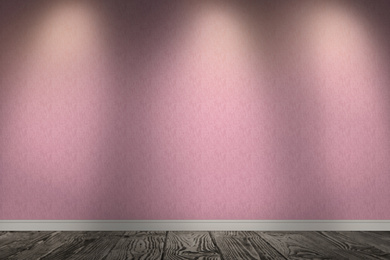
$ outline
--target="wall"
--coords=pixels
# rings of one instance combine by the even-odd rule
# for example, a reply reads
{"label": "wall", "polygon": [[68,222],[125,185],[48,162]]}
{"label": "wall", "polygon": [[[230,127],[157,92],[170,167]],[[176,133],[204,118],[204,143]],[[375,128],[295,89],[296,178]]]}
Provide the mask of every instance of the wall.
{"label": "wall", "polygon": [[240,220],[263,219],[390,219],[390,173],[390,35],[389,4],[385,1],[241,1],[0,1],[0,219],[225,219]]}

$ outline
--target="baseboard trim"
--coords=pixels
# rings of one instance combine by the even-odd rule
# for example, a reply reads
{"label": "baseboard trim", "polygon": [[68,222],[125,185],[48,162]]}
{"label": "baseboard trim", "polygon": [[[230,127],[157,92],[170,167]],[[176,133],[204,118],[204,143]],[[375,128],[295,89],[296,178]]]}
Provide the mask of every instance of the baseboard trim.
{"label": "baseboard trim", "polygon": [[119,231],[123,230],[134,231],[140,230],[151,231],[175,231],[186,230],[190,231],[213,230],[217,231],[224,230],[281,231],[356,231],[360,230],[369,231],[390,231],[390,220],[0,220],[0,230],[5,231],[51,231],[55,230],[70,231]]}

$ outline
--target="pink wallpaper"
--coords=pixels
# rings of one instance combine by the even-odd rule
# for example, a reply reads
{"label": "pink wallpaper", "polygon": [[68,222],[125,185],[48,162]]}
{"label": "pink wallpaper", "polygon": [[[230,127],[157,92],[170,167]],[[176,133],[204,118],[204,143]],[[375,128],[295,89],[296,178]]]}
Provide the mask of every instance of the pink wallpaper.
{"label": "pink wallpaper", "polygon": [[390,219],[390,21],[388,13],[390,5],[385,1],[263,1],[256,4],[252,1],[6,1],[0,4],[0,219],[238,219]]}

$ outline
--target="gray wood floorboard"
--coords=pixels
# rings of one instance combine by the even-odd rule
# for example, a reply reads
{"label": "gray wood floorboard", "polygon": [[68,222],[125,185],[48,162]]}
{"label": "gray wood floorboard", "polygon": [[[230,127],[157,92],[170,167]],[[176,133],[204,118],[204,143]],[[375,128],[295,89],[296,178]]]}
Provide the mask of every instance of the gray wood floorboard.
{"label": "gray wood floorboard", "polygon": [[[373,237],[375,237],[380,240],[383,241],[385,241],[385,244],[389,245],[390,243],[390,232],[370,232],[364,231],[366,232],[361,232],[364,233],[366,235],[368,234]],[[388,246],[387,249],[388,251]]]}
{"label": "gray wood floorboard", "polygon": [[89,245],[95,243],[100,237],[110,235],[106,232],[90,232],[86,231],[80,232],[73,232],[65,231],[67,232],[60,232],[68,234],[69,239],[61,244],[61,246],[57,248],[48,254],[42,257],[41,260],[60,259],[68,259],[77,254]]}
{"label": "gray wood floorboard", "polygon": [[[249,259],[262,259],[269,260],[267,259],[278,260],[282,260],[287,259],[283,256],[273,247],[266,241],[259,236],[256,232],[250,231],[222,231],[220,232],[212,232],[219,238],[218,240],[221,245],[222,250],[226,259],[237,259],[237,257],[243,258],[246,253],[250,253],[246,257]],[[230,243],[239,243],[235,246],[239,247],[245,245],[246,248],[242,248],[240,252],[236,250],[228,245],[225,245],[226,241],[223,240],[226,236],[230,236]],[[257,255],[253,252],[254,250],[257,254]],[[225,247],[228,246],[228,248]]]}
{"label": "gray wood floorboard", "polygon": [[12,242],[12,241],[20,239],[23,234],[20,232],[2,232],[0,235],[0,247],[4,246],[4,245]]}
{"label": "gray wood floorboard", "polygon": [[342,232],[317,232],[333,245],[328,247],[341,255],[348,257],[350,259],[365,259],[369,260],[380,259],[387,260],[385,259],[390,259],[390,254],[389,254],[370,244],[366,241],[363,243],[357,240],[357,234],[351,234],[347,235],[346,233]]}
{"label": "gray wood floorboard", "polygon": [[153,260],[161,259],[162,256],[165,238],[165,232],[126,232],[120,239],[113,249],[109,253],[105,259],[106,260],[138,259]]}
{"label": "gray wood floorboard", "polygon": [[349,258],[335,253],[333,250],[329,250],[326,246],[329,246],[324,239],[322,241],[314,236],[314,232],[257,232],[264,240],[268,242],[285,257],[288,259],[349,259]]}
{"label": "gray wood floorboard", "polygon": [[63,232],[53,232],[48,238],[32,245],[31,247],[23,251],[21,251],[14,255],[9,257],[8,259],[10,260],[19,259],[37,259],[42,258],[49,254],[56,249],[60,247],[63,243],[67,241],[71,235],[67,233]]}
{"label": "gray wood floorboard", "polygon": [[370,231],[371,234],[375,234],[384,236],[386,238],[390,239],[390,231]]}
{"label": "gray wood floorboard", "polygon": [[220,249],[222,257],[226,260],[235,259],[250,259],[257,260],[261,259],[259,255],[251,243],[249,239],[245,234],[245,232],[233,231],[220,231],[216,232],[211,232],[217,244]]}
{"label": "gray wood floorboard", "polygon": [[124,234],[124,232],[105,232],[105,233],[97,238],[94,242],[89,244],[73,255],[69,257],[69,259],[74,260],[81,260],[85,259],[98,260],[104,259],[110,251],[116,244]]}
{"label": "gray wood floorboard", "polygon": [[53,232],[20,232],[22,233],[16,232],[11,232],[10,235],[12,237],[10,243],[4,243],[0,248],[0,259],[6,259],[13,255],[29,249],[34,246],[38,243],[41,243],[51,236]]}
{"label": "gray wood floorboard", "polygon": [[260,259],[273,260],[280,260],[285,259],[287,258],[283,257],[281,253],[280,253],[266,241],[262,238],[256,232],[250,231],[251,232],[246,232],[242,234],[247,237],[249,237],[248,238],[250,242],[253,246],[260,257]]}
{"label": "gray wood floorboard", "polygon": [[390,233],[388,237],[385,237],[379,234],[379,236],[371,232],[344,231],[343,232],[339,232],[349,237],[355,241],[361,244],[365,244],[370,245],[378,249],[379,249],[388,254],[390,254]]}
{"label": "gray wood floorboard", "polygon": [[178,232],[168,232],[164,257],[164,259],[170,259],[174,260],[178,259],[189,259],[220,260],[221,258],[217,248],[213,242],[210,236],[209,232],[194,232],[180,231]]}
{"label": "gray wood floorboard", "polygon": [[54,259],[97,259],[101,260],[126,259],[176,260],[181,259],[223,260],[238,259],[274,259],[278,260],[297,259],[363,259],[370,260],[376,259],[385,260],[390,260],[390,232],[369,232],[365,231],[337,232],[266,232],[244,231],[160,231],[153,232],[149,231],[91,232],[58,232],[8,232],[0,231],[0,259],[18,260],[31,259],[43,260]]}

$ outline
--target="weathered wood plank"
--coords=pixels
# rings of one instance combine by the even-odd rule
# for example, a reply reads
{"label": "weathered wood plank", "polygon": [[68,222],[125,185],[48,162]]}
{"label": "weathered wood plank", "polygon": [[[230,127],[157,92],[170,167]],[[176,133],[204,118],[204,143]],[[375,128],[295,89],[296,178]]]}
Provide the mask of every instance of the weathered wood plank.
{"label": "weathered wood plank", "polygon": [[370,234],[375,234],[383,236],[387,238],[390,238],[390,231],[369,231]]}
{"label": "weathered wood plank", "polygon": [[251,243],[247,236],[246,237],[247,232],[231,231],[215,231],[211,232],[212,236],[216,243],[221,253],[221,255],[225,260],[236,259],[248,259],[257,260],[261,259],[259,255]]}
{"label": "weathered wood plank", "polygon": [[167,237],[166,246],[163,259],[175,260],[178,259],[196,259],[215,260],[219,260],[221,259],[217,248],[214,244],[208,232],[196,232],[178,231],[176,232],[169,232]]}
{"label": "weathered wood plank", "polygon": [[14,232],[10,231],[12,232],[2,232],[2,234],[0,236],[0,247],[4,245],[12,242],[19,239],[28,232]]}
{"label": "weathered wood plank", "polygon": [[20,259],[40,259],[44,257],[52,252],[56,249],[60,247],[64,244],[65,244],[74,237],[74,233],[70,232],[54,232],[46,239],[37,243],[36,243],[29,248],[14,255],[10,257],[9,256],[9,260]]}
{"label": "weathered wood plank", "polygon": [[106,260],[138,259],[147,260],[161,259],[163,252],[164,243],[166,235],[166,232],[126,232],[122,238],[118,242],[115,246],[109,253],[105,259]]}
{"label": "weathered wood plank", "polygon": [[32,236],[34,232],[32,231],[7,231],[9,232],[4,232],[0,237],[0,247],[5,246],[3,245],[9,244],[16,241],[28,239]]}
{"label": "weathered wood plank", "polygon": [[69,234],[69,239],[61,244],[62,245],[43,257],[42,256],[42,260],[59,259],[67,259],[88,246],[90,244],[95,242],[96,240],[105,235],[105,232],[85,231],[79,232],[81,231],[72,232],[66,231],[65,233]]}
{"label": "weathered wood plank", "polygon": [[124,234],[123,230],[122,232],[99,232],[99,237],[79,250],[69,257],[68,259],[77,260],[88,259],[95,260],[99,260],[104,258],[116,244],[119,240]]}
{"label": "weathered wood plank", "polygon": [[11,256],[25,250],[27,250],[32,247],[37,243],[41,243],[50,237],[53,233],[54,232],[44,232],[40,231],[42,232],[11,232],[9,233],[11,242],[9,243],[3,243],[5,244],[0,247],[0,259],[6,259]]}
{"label": "weathered wood plank", "polygon": [[281,255],[276,249],[271,246],[255,232],[253,231],[220,231],[219,234],[223,238],[224,236],[243,237],[247,238],[250,243],[261,259],[269,260],[268,259],[276,260],[287,259]]}
{"label": "weathered wood plank", "polygon": [[390,253],[390,237],[385,237],[381,235],[376,235],[376,234],[372,232],[354,231],[343,231],[339,233],[341,233],[344,235],[349,237],[355,241],[361,244],[367,244],[379,249],[383,251],[383,252]]}
{"label": "weathered wood plank", "polygon": [[245,236],[248,237],[249,240],[252,245],[260,257],[260,259],[271,260],[285,260],[286,258],[282,256],[279,252],[263,239],[255,232],[246,232]]}
{"label": "weathered wood plank", "polygon": [[390,244],[390,231],[366,231],[362,233],[368,234],[372,236],[374,236],[381,239],[385,241],[389,241]]}
{"label": "weathered wood plank", "polygon": [[362,259],[368,260],[377,259],[390,259],[390,232],[345,232],[256,232],[246,231],[194,232],[152,232],[148,231],[142,232],[4,232],[0,232],[0,259],[38,259],[42,260],[55,259],[171,259],[213,259],[217,260],[240,259]]}
{"label": "weathered wood plank", "polygon": [[371,245],[366,242],[362,243],[356,240],[356,236],[354,237],[346,235],[344,232],[337,232],[334,231],[330,232],[317,232],[330,242],[329,243],[333,245],[332,250],[339,254],[352,259],[365,259],[369,260],[380,259],[390,259],[390,254],[383,251]]}
{"label": "weathered wood plank", "polygon": [[270,244],[284,256],[288,259],[349,259],[349,258],[341,256],[332,252],[332,251],[328,249],[328,245],[324,239],[320,239],[312,236],[311,232],[257,232],[261,238],[262,238]]}

